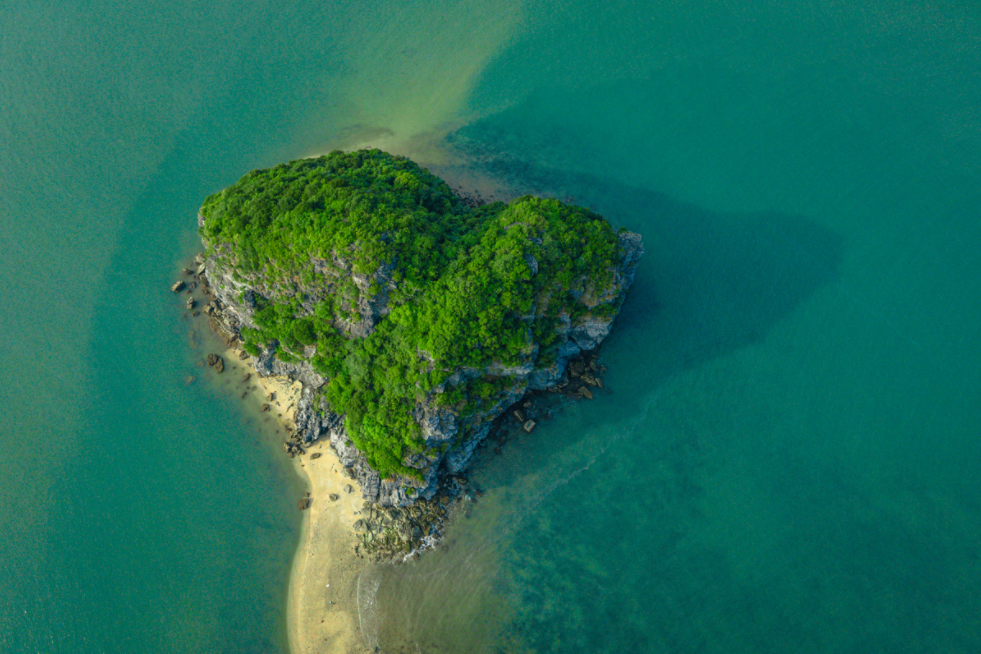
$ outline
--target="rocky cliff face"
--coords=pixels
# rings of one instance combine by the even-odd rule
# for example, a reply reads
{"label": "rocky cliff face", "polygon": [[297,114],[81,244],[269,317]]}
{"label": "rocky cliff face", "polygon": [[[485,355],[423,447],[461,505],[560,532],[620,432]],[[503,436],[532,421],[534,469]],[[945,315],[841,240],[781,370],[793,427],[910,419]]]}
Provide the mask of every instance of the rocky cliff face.
{"label": "rocky cliff face", "polygon": [[[425,447],[421,453],[409,455],[403,463],[421,472],[419,478],[397,475],[383,480],[346,435],[344,416],[333,412],[320,390],[329,380],[315,370],[308,359],[315,353],[311,346],[304,352],[307,358],[280,360],[275,340],[251,360],[259,375],[287,376],[302,381],[304,388],[295,416],[295,439],[304,444],[327,438],[344,466],[351,468],[366,499],[384,506],[407,506],[419,497],[429,499],[437,492],[440,475],[463,472],[480,442],[486,437],[494,420],[530,390],[548,390],[563,377],[570,360],[596,347],[607,337],[644,250],[640,235],[623,231],[618,236],[623,255],[608,286],[597,288],[584,279],[567,290],[587,308],[580,316],[561,315],[557,328],[558,344],[547,366],[539,361],[537,344],[521,365],[506,367],[496,363],[482,368],[460,368],[416,405],[412,416],[420,428]],[[199,269],[215,298],[205,309],[215,329],[230,341],[239,340],[243,329],[255,328],[254,316],[258,298],[293,296],[302,299],[299,312],[312,311],[332,285],[272,282],[259,273],[244,276],[238,272],[228,248],[215,248]],[[359,289],[364,290],[373,284],[383,290],[367,299],[357,299],[359,320],[336,325],[351,338],[365,337],[389,312],[387,288],[392,288],[391,270],[383,266],[370,275],[354,275],[344,260],[311,260],[311,268],[320,275],[337,277],[336,288],[351,288],[340,283],[345,275]],[[471,412],[466,406],[440,406],[435,399],[446,387],[481,378],[494,379],[502,389],[493,403]]]}

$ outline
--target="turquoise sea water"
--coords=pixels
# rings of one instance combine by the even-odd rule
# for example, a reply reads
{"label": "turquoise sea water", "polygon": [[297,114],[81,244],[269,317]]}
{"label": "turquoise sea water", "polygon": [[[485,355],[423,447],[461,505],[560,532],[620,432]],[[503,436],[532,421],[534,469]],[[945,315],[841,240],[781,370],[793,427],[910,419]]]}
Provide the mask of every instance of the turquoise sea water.
{"label": "turquoise sea water", "polygon": [[366,642],[387,651],[726,652],[981,652],[981,326],[981,10],[966,2],[470,2],[196,3],[89,2],[60,7],[13,0],[0,7],[0,358],[8,374],[0,436],[0,650],[14,652],[282,652],[285,584],[300,522],[293,503],[300,487],[265,427],[228,392],[208,383],[167,286],[195,246],[194,213],[202,198],[255,166],[367,142],[413,155],[454,179],[482,179],[500,195],[532,191],[569,197],[644,235],[648,253],[604,355],[607,391],[564,412],[480,463],[475,476],[488,492],[448,536],[449,549],[410,565],[364,571],[360,622]]}

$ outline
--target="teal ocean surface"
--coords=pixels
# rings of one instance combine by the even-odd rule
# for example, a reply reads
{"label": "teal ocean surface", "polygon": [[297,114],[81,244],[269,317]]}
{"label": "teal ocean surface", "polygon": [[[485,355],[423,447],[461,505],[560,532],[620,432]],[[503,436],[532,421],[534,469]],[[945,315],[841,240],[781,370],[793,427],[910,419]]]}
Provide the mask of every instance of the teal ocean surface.
{"label": "teal ocean surface", "polygon": [[972,2],[793,1],[385,0],[280,3],[84,1],[66,5],[9,0],[0,7],[0,360],[7,375],[0,430],[0,652],[286,652],[285,603],[290,564],[301,530],[295,499],[302,488],[269,425],[198,367],[202,354],[167,287],[196,248],[195,213],[203,198],[257,167],[340,148],[374,145],[412,156],[458,185],[502,198],[527,192],[570,198],[643,235],[647,250],[632,293],[602,354],[607,389],[480,460],[473,477],[488,491],[447,536],[447,548],[408,565],[368,567],[360,579],[358,629],[366,646],[388,652],[977,653],[981,646],[981,9]]}

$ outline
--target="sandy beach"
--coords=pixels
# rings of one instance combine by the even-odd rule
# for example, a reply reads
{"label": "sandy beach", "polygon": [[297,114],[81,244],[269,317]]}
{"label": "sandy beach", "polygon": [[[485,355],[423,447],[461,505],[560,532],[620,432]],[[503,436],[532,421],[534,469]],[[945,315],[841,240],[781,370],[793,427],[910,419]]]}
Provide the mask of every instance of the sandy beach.
{"label": "sandy beach", "polygon": [[[295,460],[308,481],[313,502],[307,511],[291,575],[287,615],[291,651],[295,654],[367,652],[358,630],[357,579],[364,564],[354,553],[355,538],[351,527],[361,506],[361,495],[354,482],[341,473],[341,467],[330,445],[322,441],[308,450],[308,455]],[[310,454],[321,453],[320,458],[311,461]],[[329,499],[332,493],[340,498],[334,502]],[[345,492],[345,487],[354,488],[353,492]]]}
{"label": "sandy beach", "polygon": [[[325,440],[312,445],[305,455],[293,459],[296,470],[306,482],[312,505],[304,513],[301,535],[293,562],[289,586],[287,620],[290,649],[293,654],[351,654],[367,652],[358,630],[357,578],[365,563],[354,554],[355,539],[352,527],[361,508],[362,498],[357,482],[344,475],[336,455]],[[260,384],[253,392],[262,394],[262,401],[270,404],[270,411],[283,423],[284,433],[289,433],[302,385],[283,377],[259,377],[247,362],[240,359],[238,350],[228,349],[223,354],[227,366],[231,364],[232,371],[249,371]]]}

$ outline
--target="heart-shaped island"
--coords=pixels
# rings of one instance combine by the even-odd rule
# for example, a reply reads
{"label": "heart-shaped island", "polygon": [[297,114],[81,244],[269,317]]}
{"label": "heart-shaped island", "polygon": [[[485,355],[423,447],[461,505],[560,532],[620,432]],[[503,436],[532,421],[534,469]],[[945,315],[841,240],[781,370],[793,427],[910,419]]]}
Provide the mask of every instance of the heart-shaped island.
{"label": "heart-shaped island", "polygon": [[494,420],[529,391],[550,389],[563,378],[570,360],[597,346],[607,335],[632,282],[643,248],[639,234],[614,230],[606,219],[584,208],[532,196],[478,206],[461,200],[444,181],[407,159],[373,149],[300,160],[249,173],[234,185],[206,199],[198,216],[200,234],[207,249],[199,273],[215,297],[204,309],[215,327],[230,341],[240,341],[259,375],[285,375],[304,383],[297,407],[293,448],[327,437],[343,463],[359,481],[365,498],[384,506],[405,506],[437,492],[440,476],[462,472]]}

